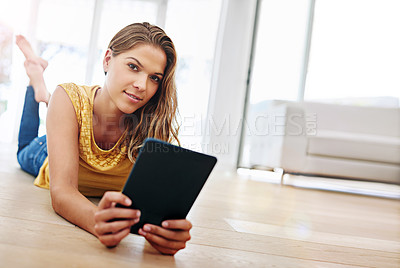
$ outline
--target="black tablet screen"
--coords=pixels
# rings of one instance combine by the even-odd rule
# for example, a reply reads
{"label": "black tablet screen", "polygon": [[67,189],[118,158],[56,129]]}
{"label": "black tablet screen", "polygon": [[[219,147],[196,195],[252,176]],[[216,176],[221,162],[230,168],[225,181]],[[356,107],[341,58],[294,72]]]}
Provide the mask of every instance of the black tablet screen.
{"label": "black tablet screen", "polygon": [[131,208],[139,209],[141,212],[140,222],[131,227],[131,233],[138,233],[138,230],[146,223],[161,225],[162,221],[169,219],[185,219],[187,215],[216,163],[217,159],[212,156],[196,152],[161,141],[154,139],[147,139],[140,151],[135,164],[130,174],[122,192],[132,200]]}

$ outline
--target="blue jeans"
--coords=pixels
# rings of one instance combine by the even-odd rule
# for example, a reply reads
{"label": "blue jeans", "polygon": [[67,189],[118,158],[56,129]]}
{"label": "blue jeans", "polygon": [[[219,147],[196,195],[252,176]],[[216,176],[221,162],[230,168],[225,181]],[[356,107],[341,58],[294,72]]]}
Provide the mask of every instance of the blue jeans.
{"label": "blue jeans", "polygon": [[25,96],[25,101],[20,126],[18,140],[18,147],[17,158],[20,165],[23,170],[30,174],[37,176],[42,165],[48,154],[47,151],[47,144],[46,135],[38,138],[38,132],[40,120],[39,115],[39,105],[34,98],[34,91],[32,86],[28,86]]}

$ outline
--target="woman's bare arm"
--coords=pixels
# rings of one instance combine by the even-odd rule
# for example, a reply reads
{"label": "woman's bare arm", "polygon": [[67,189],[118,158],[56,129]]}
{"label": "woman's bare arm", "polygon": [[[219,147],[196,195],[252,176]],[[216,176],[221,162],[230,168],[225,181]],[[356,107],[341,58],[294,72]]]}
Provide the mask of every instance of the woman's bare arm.
{"label": "woman's bare arm", "polygon": [[[56,213],[60,215],[72,223],[77,225],[98,237],[101,242],[108,246],[113,246],[119,243],[129,232],[130,227],[138,221],[138,211],[130,209],[116,208],[114,204],[119,203],[126,205],[131,201],[121,193],[117,192],[105,194],[100,202],[99,208],[78,191],[79,150],[78,145],[78,124],[75,111],[71,101],[65,91],[62,87],[57,87],[52,96],[49,105],[47,119],[47,135],[50,178],[50,190],[53,207]],[[114,218],[126,218],[126,221],[109,222]]]}
{"label": "woman's bare arm", "polygon": [[77,225],[95,235],[94,226],[94,217],[97,207],[80,193],[78,189],[79,152],[78,143],[78,124],[74,108],[71,101],[63,88],[58,86],[54,92],[52,97],[49,103],[47,119],[47,135],[50,177],[50,189],[53,207],[56,213],[57,213],[69,221]]}

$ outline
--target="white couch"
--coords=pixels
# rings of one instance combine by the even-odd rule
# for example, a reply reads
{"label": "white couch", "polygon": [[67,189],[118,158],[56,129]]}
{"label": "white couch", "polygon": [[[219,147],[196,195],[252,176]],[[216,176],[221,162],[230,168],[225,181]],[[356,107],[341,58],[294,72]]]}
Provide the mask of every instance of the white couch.
{"label": "white couch", "polygon": [[364,180],[368,180],[400,184],[400,108],[364,107],[322,103],[280,101],[276,100],[259,103],[249,111],[248,124],[253,127],[248,127],[245,145],[249,154],[249,166],[279,167],[288,173],[310,174],[331,177],[341,177]]}

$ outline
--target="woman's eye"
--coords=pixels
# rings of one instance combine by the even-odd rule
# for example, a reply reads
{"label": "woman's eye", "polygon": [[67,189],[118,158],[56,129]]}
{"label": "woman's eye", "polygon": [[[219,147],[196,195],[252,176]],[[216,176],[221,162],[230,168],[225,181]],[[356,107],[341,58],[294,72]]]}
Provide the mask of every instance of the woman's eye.
{"label": "woman's eye", "polygon": [[159,83],[160,82],[160,78],[157,76],[151,76],[150,78],[155,82]]}
{"label": "woman's eye", "polygon": [[129,68],[131,68],[131,69],[136,71],[137,69],[138,71],[138,67],[134,64],[128,64]]}

